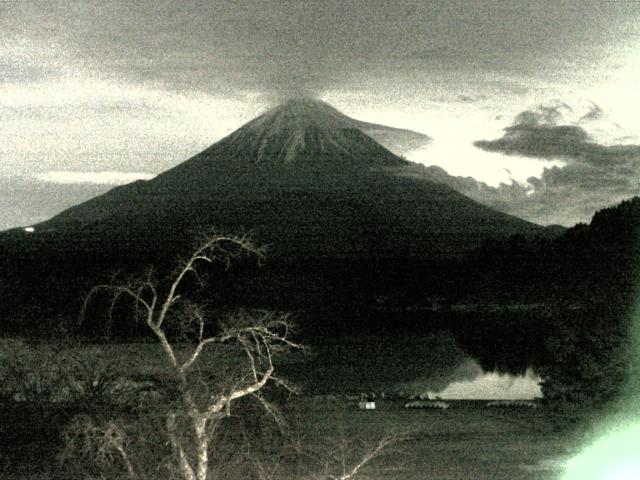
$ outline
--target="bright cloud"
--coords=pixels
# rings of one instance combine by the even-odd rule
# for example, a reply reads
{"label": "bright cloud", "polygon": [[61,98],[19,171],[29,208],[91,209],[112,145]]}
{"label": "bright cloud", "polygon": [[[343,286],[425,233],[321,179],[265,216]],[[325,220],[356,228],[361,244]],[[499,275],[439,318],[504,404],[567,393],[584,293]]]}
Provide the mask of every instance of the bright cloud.
{"label": "bright cloud", "polygon": [[472,144],[479,138],[493,138],[500,135],[505,125],[505,108],[510,108],[515,114],[521,106],[522,100],[500,92],[497,86],[487,87],[483,95],[475,90],[466,95],[457,95],[449,99],[441,89],[433,89],[423,92],[419,101],[398,102],[394,101],[385,102],[384,98],[364,93],[352,98],[346,92],[328,92],[322,98],[354,118],[395,127],[411,129],[429,135],[433,140],[430,145],[407,154],[408,159],[427,166],[438,166],[455,176],[469,176],[490,186],[498,187],[502,183],[520,182],[525,184],[529,178],[541,176],[545,167],[560,166],[564,163],[556,158],[546,161],[519,156],[510,156],[478,149]]}
{"label": "bright cloud", "polygon": [[61,184],[88,184],[118,185],[132,182],[136,180],[147,180],[152,178],[156,175],[140,172],[130,172],[108,171],[92,172],[70,171],[51,171],[34,175],[39,180],[45,182]]}

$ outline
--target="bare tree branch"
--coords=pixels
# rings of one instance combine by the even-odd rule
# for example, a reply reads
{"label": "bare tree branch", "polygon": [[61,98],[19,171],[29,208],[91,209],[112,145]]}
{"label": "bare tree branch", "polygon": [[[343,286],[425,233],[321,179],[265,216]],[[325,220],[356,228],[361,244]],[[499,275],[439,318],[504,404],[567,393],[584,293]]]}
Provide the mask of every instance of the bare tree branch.
{"label": "bare tree branch", "polygon": [[[119,300],[126,298],[133,303],[135,317],[141,317],[156,338],[179,384],[184,416],[188,420],[193,447],[184,448],[178,434],[177,411],[170,411],[166,418],[167,434],[178,465],[177,470],[184,480],[206,480],[208,474],[209,450],[214,429],[220,419],[230,415],[232,402],[246,396],[254,396],[268,413],[280,424],[285,425],[274,407],[258,393],[268,382],[274,380],[274,356],[301,347],[291,339],[293,328],[288,316],[264,311],[254,312],[242,311],[220,323],[218,335],[207,336],[207,314],[202,306],[185,299],[180,291],[187,276],[191,274],[202,284],[198,268],[202,264],[220,263],[227,269],[233,259],[246,253],[261,260],[265,254],[245,237],[225,236],[208,236],[176,270],[169,280],[166,288],[160,288],[152,270],[148,270],[142,279],[129,279],[125,284],[96,285],[85,298],[81,314],[82,321],[90,303],[96,295],[103,292],[111,296],[108,313],[110,323]],[[232,345],[239,349],[247,360],[246,374],[240,376],[229,386],[216,393],[209,393],[203,397],[197,386],[202,384],[202,379],[194,376],[195,366],[209,346]],[[180,352],[167,328],[168,318],[176,321],[183,338],[192,342],[185,355]],[[120,443],[111,445],[119,452]]]}

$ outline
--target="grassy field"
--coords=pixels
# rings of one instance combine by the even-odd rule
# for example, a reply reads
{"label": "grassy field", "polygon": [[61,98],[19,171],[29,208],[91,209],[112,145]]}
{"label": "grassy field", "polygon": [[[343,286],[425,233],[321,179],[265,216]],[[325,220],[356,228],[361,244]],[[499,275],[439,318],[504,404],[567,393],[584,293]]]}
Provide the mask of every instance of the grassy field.
{"label": "grassy field", "polygon": [[411,431],[410,438],[396,447],[392,453],[373,463],[369,472],[370,478],[459,480],[506,479],[558,479],[563,459],[575,452],[577,435],[568,433],[564,418],[541,409],[507,409],[487,408],[484,402],[451,402],[448,410],[409,410],[403,408],[404,401],[377,401],[376,411],[361,411],[352,406],[341,407],[323,406],[308,407],[308,402],[300,402],[297,408],[302,409],[310,430],[316,432],[316,441],[321,443],[322,437],[329,438],[332,430],[344,429],[357,436],[371,440],[380,437],[390,430]]}
{"label": "grassy field", "polygon": [[[349,459],[355,459],[378,439],[392,431],[410,432],[408,438],[390,447],[386,454],[370,463],[359,478],[411,480],[426,479],[452,480],[513,479],[557,479],[561,471],[562,461],[576,451],[576,436],[556,426],[561,419],[543,409],[488,409],[483,402],[452,402],[448,410],[409,410],[403,408],[403,402],[398,400],[378,401],[375,411],[358,410],[354,404],[342,400],[330,401],[298,397],[287,406],[287,415],[304,428],[301,434],[306,444],[315,446],[318,451],[339,446],[344,439],[357,440],[346,445]],[[61,443],[59,428],[73,413],[62,409],[49,411],[44,418],[40,409],[4,404],[0,432],[3,465],[1,478],[65,478],[55,476],[55,455]],[[298,465],[296,473],[284,467],[281,472],[283,479],[301,478],[306,467]]]}
{"label": "grassy field", "polygon": [[[559,477],[564,460],[576,452],[587,423],[585,419],[572,412],[558,413],[546,408],[488,408],[485,402],[451,401],[448,410],[408,410],[401,399],[378,400],[376,411],[359,411],[355,401],[346,401],[344,395],[312,395],[308,393],[290,398],[283,408],[285,416],[293,425],[298,439],[320,456],[330,451],[334,462],[339,460],[341,447],[348,464],[355,462],[380,439],[392,432],[407,433],[407,438],[391,446],[384,455],[369,463],[358,478],[412,480],[555,479]],[[28,346],[20,342],[4,342],[5,360],[12,359],[18,369],[17,382],[31,387],[26,393],[35,396],[19,399],[8,394],[0,399],[0,479],[17,478],[39,480],[73,477],[57,468],[56,458],[63,445],[62,430],[77,413],[107,416],[121,414],[129,405],[103,402],[94,403],[95,397],[87,397],[82,401],[40,401],[48,392],[41,384],[67,382],[68,365],[73,367],[73,380],[84,382],[85,387],[103,381],[107,384],[120,377],[155,378],[160,386],[171,383],[161,351],[154,344],[98,345],[63,348],[62,356],[46,344]],[[319,464],[312,461],[287,461],[271,480],[299,479]],[[224,350],[218,350],[219,355],[204,359],[205,372],[220,370],[220,361],[236,361]],[[66,364],[68,351],[77,356],[80,362]],[[272,449],[277,452],[281,446],[274,444]]]}

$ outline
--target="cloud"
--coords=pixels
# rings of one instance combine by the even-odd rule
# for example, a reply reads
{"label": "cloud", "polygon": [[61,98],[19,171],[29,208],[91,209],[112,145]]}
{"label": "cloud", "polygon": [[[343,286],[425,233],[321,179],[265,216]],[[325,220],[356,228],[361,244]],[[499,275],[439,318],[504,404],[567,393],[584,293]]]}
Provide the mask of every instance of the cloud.
{"label": "cloud", "polygon": [[505,128],[503,136],[493,140],[481,140],[473,143],[477,148],[491,152],[536,158],[547,161],[554,159],[562,160],[564,164],[545,167],[540,176],[533,176],[522,182],[503,183],[493,187],[469,177],[456,177],[437,167],[428,167],[419,172],[415,169],[410,175],[444,183],[458,191],[480,202],[502,211],[542,224],[558,224],[569,225],[590,220],[595,211],[635,195],[640,195],[640,144],[605,144],[597,141],[588,133],[587,128],[593,129],[600,134],[609,127],[609,132],[618,133],[620,128],[617,124],[604,125],[607,116],[600,107],[592,102],[583,103],[579,108],[558,101],[520,112],[511,125]]}
{"label": "cloud", "polygon": [[544,225],[557,224],[569,226],[579,222],[588,222],[596,211],[604,207],[618,203],[623,200],[640,194],[640,154],[635,157],[590,163],[575,162],[562,167],[555,166],[544,169],[540,177],[531,177],[525,182],[500,183],[496,188],[471,177],[453,176],[440,167],[415,165],[400,174],[445,184],[457,191],[479,202],[501,211]]}
{"label": "cloud", "polygon": [[66,171],[48,171],[50,172],[41,173],[34,175],[37,179],[44,182],[62,184],[88,184],[111,185],[119,185],[129,183],[139,179],[146,180],[153,178],[155,175],[149,173],[137,172],[104,171],[96,172]]}
{"label": "cloud", "polygon": [[558,125],[541,123],[539,119],[528,111],[522,113],[516,117],[516,123],[506,128],[504,136],[494,140],[481,140],[474,142],[475,146],[486,151],[520,155],[549,159],[558,158],[575,163],[612,166],[630,160],[635,162],[640,156],[640,145],[604,145],[594,142],[583,127],[576,125]]}
{"label": "cloud", "polygon": [[0,135],[3,139],[3,147],[0,152],[0,176],[29,174],[46,171],[136,171],[158,173],[171,167],[200,151],[258,113],[263,104],[248,95],[235,97],[213,96],[195,92],[178,93],[120,81],[108,81],[77,72],[77,77],[66,75],[30,84],[10,82],[3,85],[0,100]]}
{"label": "cloud", "polygon": [[589,142],[589,137],[581,127],[564,125],[560,126],[541,125],[529,122],[528,117],[524,122],[506,128],[504,137],[491,141],[482,140],[474,142],[475,146],[483,150],[508,154],[513,154],[550,159],[551,158],[564,158],[568,157],[578,159],[584,155],[598,154],[601,146]]}
{"label": "cloud", "polygon": [[599,120],[603,118],[604,116],[604,112],[598,105],[594,104],[592,104],[592,108],[586,113],[582,115],[581,120]]}
{"label": "cloud", "polygon": [[[328,0],[323,2],[266,1],[261,9],[253,1],[193,0],[151,2],[118,2],[117,9],[101,2],[48,2],[44,9],[39,2],[9,2],[2,34],[5,38],[26,37],[30,44],[60,45],[74,61],[103,72],[108,77],[123,75],[134,82],[150,82],[177,89],[199,90],[213,94],[245,89],[289,95],[293,93],[320,93],[354,79],[373,79],[382,75],[397,81],[412,76],[416,84],[423,84],[438,71],[477,72],[480,68],[522,74],[524,70],[552,75],[564,70],[570,60],[575,75],[579,66],[588,66],[590,72],[606,52],[604,48],[621,28],[619,18],[631,21],[638,13],[598,8],[598,15],[576,15],[576,11],[551,0],[535,2],[523,10],[491,1],[475,2],[471,9],[466,0],[401,0],[394,2]],[[48,64],[58,59],[43,57]]]}

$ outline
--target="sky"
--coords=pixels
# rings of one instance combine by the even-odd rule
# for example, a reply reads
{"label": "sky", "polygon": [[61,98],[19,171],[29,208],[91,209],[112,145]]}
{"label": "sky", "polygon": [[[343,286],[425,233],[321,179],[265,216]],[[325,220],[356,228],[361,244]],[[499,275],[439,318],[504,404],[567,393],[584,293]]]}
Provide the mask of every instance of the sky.
{"label": "sky", "polygon": [[359,119],[420,131],[434,138],[430,145],[407,156],[425,167],[425,171],[484,203],[539,223],[568,225],[589,219],[595,210],[640,192],[640,124],[636,121],[640,98],[640,2],[619,0],[525,1],[510,0],[302,1],[52,1],[8,0],[0,5],[0,229],[27,225],[47,219],[65,208],[136,178],[148,178],[190,157],[287,96],[309,95],[327,101],[346,114]]}

